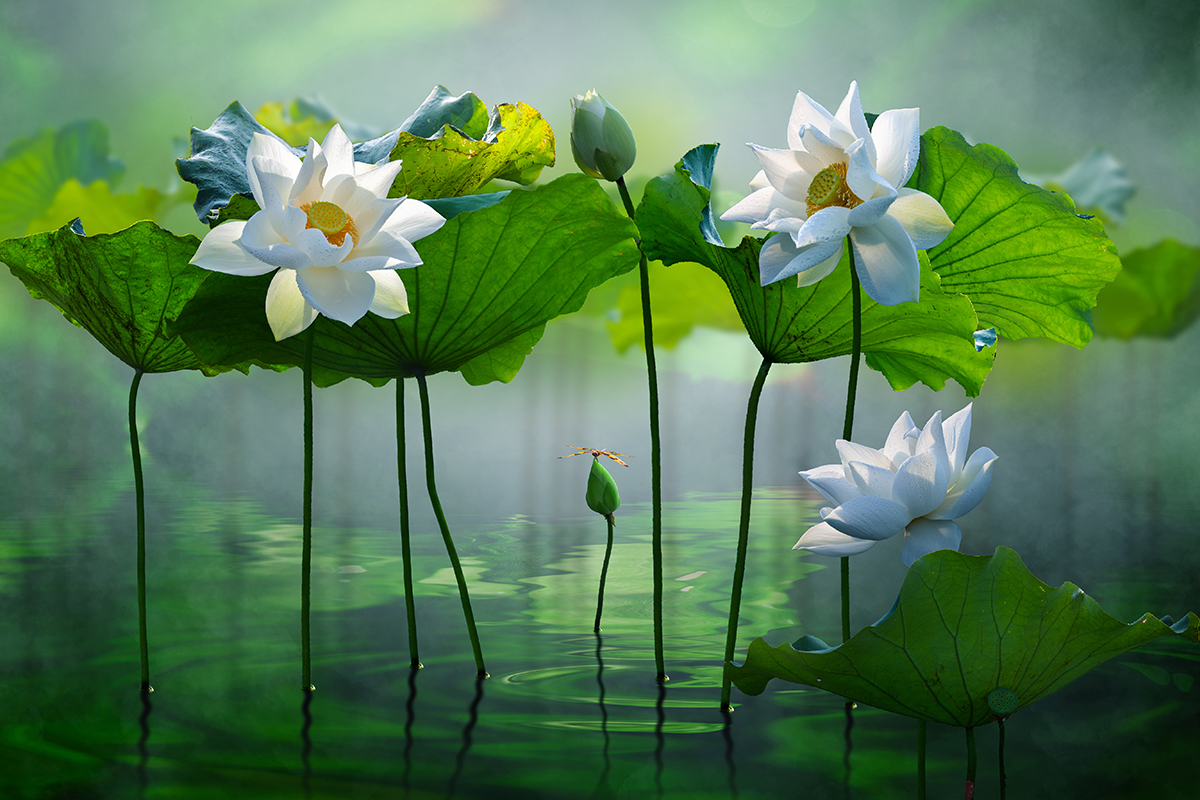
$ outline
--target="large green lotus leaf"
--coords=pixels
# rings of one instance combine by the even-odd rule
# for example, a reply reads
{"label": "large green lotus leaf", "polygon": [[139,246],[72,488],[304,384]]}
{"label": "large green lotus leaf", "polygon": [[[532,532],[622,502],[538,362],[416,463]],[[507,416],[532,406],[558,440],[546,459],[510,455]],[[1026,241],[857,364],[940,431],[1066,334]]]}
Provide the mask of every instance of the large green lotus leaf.
{"label": "large green lotus leaf", "polygon": [[1001,149],[990,144],[969,145],[958,132],[937,126],[922,134],[919,164],[908,185],[936,198],[956,226],[943,242],[927,252],[933,268],[941,277],[944,292],[965,294],[973,301],[982,328],[994,327],[1000,335],[1012,339],[1041,336],[1082,348],[1093,334],[1091,311],[1101,288],[1113,279],[1122,266],[1100,220],[1078,215],[1069,196],[1020,181],[1014,161]]}
{"label": "large green lotus leaf", "polygon": [[59,230],[0,242],[0,257],[34,297],[47,300],[62,312],[67,319],[91,333],[105,348],[131,367],[147,372],[162,372],[203,367],[183,341],[166,330],[209,273],[189,263],[200,243],[194,236],[178,237],[149,222],[142,222],[117,233],[84,238],[68,226]]}
{"label": "large green lotus leaf", "polygon": [[[530,191],[514,191],[492,205],[454,216],[438,231],[415,243],[424,262],[420,267],[398,271],[407,289],[411,313],[391,321],[369,313],[352,327],[321,317],[316,322],[313,381],[323,387],[352,376],[377,384],[393,379],[461,369],[470,383],[512,379],[549,319],[579,309],[591,288],[634,267],[639,259],[633,223],[617,210],[595,181],[576,173]],[[233,366],[246,361],[273,369],[302,364],[304,334],[275,343],[265,318],[265,297],[272,275],[249,278],[213,273],[179,319],[176,329],[206,364]]]}
{"label": "large green lotus leaf", "polygon": [[[481,100],[471,93],[455,97],[438,85],[414,114],[397,129],[374,139],[354,145],[355,160],[372,163],[402,158],[405,166],[392,186],[391,197],[408,196],[420,199],[447,197],[473,193],[495,178],[530,184],[544,167],[554,163],[554,139],[550,127],[535,110],[523,104],[498,106],[490,116]],[[190,157],[176,160],[179,175],[198,186],[195,209],[200,219],[207,221],[220,211],[217,221],[248,218],[257,210],[246,176],[246,153],[255,133],[274,135],[241,104],[235,101],[206,130],[192,129]],[[304,155],[304,148],[291,147],[298,157]]]}
{"label": "large green lotus leaf", "polygon": [[858,632],[847,643],[831,648],[810,636],[797,641],[802,651],[787,643],[773,649],[760,638],[751,643],[744,666],[726,665],[734,684],[746,694],[759,695],[773,677],[808,685],[903,715],[964,727],[983,725],[997,719],[987,703],[990,692],[1003,687],[1016,694],[1015,712],[1067,685],[1103,662],[1168,634],[1194,642],[1200,641],[1200,618],[1193,612],[1177,623],[1148,614],[1128,625],[1113,618],[1079,588],[1068,582],[1055,590],[1031,575],[1015,551],[1000,546],[992,556],[971,556],[943,549],[922,557],[908,570],[894,609],[880,621]]}
{"label": "large green lotus leaf", "polygon": [[[647,255],[668,265],[690,261],[709,267],[723,279],[749,335],[763,357],[779,363],[808,362],[851,353],[852,309],[850,274],[846,257],[830,276],[812,286],[798,288],[792,280],[761,286],[758,267],[759,239],[747,235],[736,249],[724,247],[712,224],[709,189],[717,145],[705,145],[690,151],[672,172],[649,183],[636,216]],[[939,391],[949,377],[957,382],[972,396],[977,396],[993,362],[994,348],[975,348],[976,315],[967,297],[946,295],[922,254],[921,303],[882,307],[864,296],[862,306],[862,349],[870,366],[882,372],[894,389],[904,390],[918,380]]]}
{"label": "large green lotus leaf", "polygon": [[32,137],[11,141],[0,161],[0,238],[18,237],[30,233],[29,224],[47,212],[64,183],[73,178],[85,186],[101,179],[113,185],[125,171],[120,162],[109,157],[108,131],[98,122],[88,121],[69,124],[58,130],[47,129]]}
{"label": "large green lotus leaf", "polygon": [[1127,339],[1134,336],[1171,337],[1190,326],[1200,314],[1200,250],[1168,239],[1150,248],[1134,251],[1121,258],[1123,269],[1112,283],[1103,288],[1099,294],[1095,314],[1096,331],[1101,335]]}

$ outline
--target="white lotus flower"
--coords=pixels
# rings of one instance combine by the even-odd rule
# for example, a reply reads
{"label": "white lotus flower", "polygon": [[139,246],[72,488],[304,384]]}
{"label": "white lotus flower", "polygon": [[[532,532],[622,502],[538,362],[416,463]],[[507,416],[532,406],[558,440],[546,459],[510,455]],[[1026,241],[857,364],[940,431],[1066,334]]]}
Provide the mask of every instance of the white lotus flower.
{"label": "white lotus flower", "polygon": [[799,474],[837,508],[821,508],[822,522],[809,528],[794,547],[827,556],[851,556],[865,551],[878,542],[903,531],[906,536],[900,558],[907,567],[923,555],[939,549],[958,549],[963,533],[953,520],[967,514],[982,500],[990,485],[992,465],[998,456],[983,446],[967,457],[972,408],[970,404],[943,422],[938,410],[923,429],[917,428],[906,411],[893,426],[881,451],[839,439],[836,443],[842,462],[813,469]]}
{"label": "white lotus flower", "polygon": [[798,274],[798,286],[810,285],[829,275],[839,262],[846,237],[850,236],[858,276],[866,293],[879,304],[888,305],[919,301],[919,266],[917,250],[933,247],[944,239],[954,226],[936,200],[923,192],[902,188],[914,172],[920,148],[919,111],[915,108],[884,111],[869,130],[861,105],[854,81],[835,116],[802,92],[798,92],[787,128],[788,149],[770,149],[750,144],[763,168],[750,184],[753,192],[722,215],[722,219],[752,223],[752,228],[779,232],[764,243],[759,256],[762,286]]}
{"label": "white lotus flower", "polygon": [[255,276],[278,270],[267,292],[266,316],[277,341],[305,330],[319,314],[352,325],[369,311],[391,319],[409,313],[406,290],[395,270],[422,264],[411,242],[438,230],[446,220],[422,201],[402,198],[388,199],[386,195],[401,167],[400,160],[373,165],[354,162],[352,144],[339,125],[333,126],[320,146],[311,138],[303,162],[279,139],[256,133],[246,153],[247,178],[260,210],[248,220],[222,223],[206,235],[191,262],[203,268],[235,275]]}

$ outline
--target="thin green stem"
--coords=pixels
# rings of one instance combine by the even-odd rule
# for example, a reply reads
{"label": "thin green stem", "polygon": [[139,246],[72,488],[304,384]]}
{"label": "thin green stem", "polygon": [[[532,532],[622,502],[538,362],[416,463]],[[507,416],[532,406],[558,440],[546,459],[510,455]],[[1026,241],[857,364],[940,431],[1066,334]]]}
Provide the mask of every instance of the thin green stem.
{"label": "thin green stem", "polygon": [[1000,800],[1005,800],[1006,796],[1006,791],[1007,777],[1005,771],[1004,759],[1005,749],[1005,729],[1004,718],[998,719],[999,731],[998,761],[1000,784]]}
{"label": "thin green stem", "polygon": [[415,669],[423,668],[419,658],[412,568],[406,466],[406,450],[404,404],[404,378],[396,378],[396,399],[395,404],[397,448],[397,466],[400,520],[400,529],[406,609],[410,655],[410,668]]}
{"label": "thin green stem", "polygon": [[303,478],[302,545],[301,607],[302,691],[311,691],[315,688],[311,681],[310,613],[312,528],[313,449],[313,415],[312,366],[315,335],[315,326],[310,326],[307,334],[303,367],[303,399],[304,413],[303,428],[304,450]]}
{"label": "thin green stem", "polygon": [[[656,365],[653,342],[653,328],[648,267],[648,261],[643,251],[640,259],[639,268],[644,336],[647,365],[651,446],[652,494],[652,560],[653,582],[653,617],[657,681],[666,681],[663,634],[663,564],[662,541],[661,474],[661,442],[659,422],[659,406]],[[615,181],[625,209],[631,219],[635,219],[635,210],[623,177]]]}
{"label": "thin green stem", "polygon": [[477,678],[483,679],[489,677],[485,666],[465,578],[437,492],[436,486],[429,400],[426,380],[423,373],[417,371],[416,376],[420,394],[425,451],[427,488],[459,590],[460,598],[477,668]]}
{"label": "thin green stem", "polygon": [[[842,438],[850,442],[852,438],[855,405],[859,368],[861,357],[861,289],[856,270],[853,246],[848,236],[845,244],[848,255],[851,283],[852,313],[852,349],[843,432]],[[841,557],[841,618],[843,643],[851,637],[850,612],[849,557]]]}
{"label": "thin green stem", "polygon": [[975,736],[973,727],[966,727],[967,761],[967,776],[966,778],[968,790],[972,789],[976,780],[977,768],[977,753]]}
{"label": "thin green stem", "polygon": [[606,578],[614,541],[614,530],[615,522],[613,514],[606,515],[608,536],[607,545],[600,576],[597,607],[594,628],[595,633],[601,633],[601,619]]}
{"label": "thin green stem", "polygon": [[135,488],[136,524],[136,571],[140,664],[140,691],[145,692],[153,692],[150,684],[146,602],[145,494],[139,441],[136,420],[136,401],[138,389],[144,373],[140,369],[136,369],[130,388],[128,407],[128,418]]}
{"label": "thin green stem", "polygon": [[[753,462],[756,419],[760,397],[772,362],[764,358],[751,389],[748,401],[745,425],[743,452],[743,479],[739,535],[731,596],[724,663],[729,664],[734,656],[746,559],[747,555],[753,479]],[[722,680],[721,709],[725,711],[732,710],[730,705],[731,685],[730,679],[726,673]]]}
{"label": "thin green stem", "polygon": [[926,796],[926,762],[927,740],[927,721],[921,718],[918,722],[918,751],[917,776],[918,800],[925,800]]}

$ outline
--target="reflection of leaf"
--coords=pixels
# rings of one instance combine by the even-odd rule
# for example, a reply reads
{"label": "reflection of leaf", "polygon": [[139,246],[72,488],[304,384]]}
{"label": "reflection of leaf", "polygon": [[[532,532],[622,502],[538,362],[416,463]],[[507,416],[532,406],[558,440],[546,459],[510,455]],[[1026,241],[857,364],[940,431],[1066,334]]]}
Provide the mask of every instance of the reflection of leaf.
{"label": "reflection of leaf", "polygon": [[1193,612],[1176,624],[1147,615],[1127,625],[1106,614],[1097,603],[1070,582],[1054,590],[1033,576],[1013,550],[1000,547],[993,556],[969,556],[943,549],[920,558],[908,571],[895,607],[883,620],[865,628],[839,647],[829,648],[809,636],[800,641],[803,651],[786,644],[773,649],[760,638],[751,643],[745,665],[727,667],[735,685],[748,694],[760,694],[770,679],[778,678],[815,687],[900,714],[968,728],[995,720],[986,699],[995,688],[1008,688],[1018,696],[1017,710],[1053,693],[1105,661],[1170,633],[1196,643],[1200,638],[1200,619]]}
{"label": "reflection of leaf", "polygon": [[919,165],[908,185],[937,198],[956,227],[943,242],[927,252],[945,292],[966,294],[975,306],[981,328],[995,327],[999,335],[1012,339],[1041,336],[1082,348],[1092,336],[1091,312],[1098,291],[1116,275],[1121,264],[1100,220],[1079,217],[1070,198],[1021,181],[1014,161],[1001,149],[985,143],[970,147],[958,132],[938,126],[922,135]]}
{"label": "reflection of leaf", "polygon": [[114,184],[124,172],[121,163],[109,157],[108,132],[102,124],[93,121],[72,123],[56,131],[47,129],[33,137],[11,141],[0,162],[0,239],[26,235],[31,221],[43,216],[50,207],[63,184],[72,178],[85,186],[99,180]]}
{"label": "reflection of leaf", "polygon": [[57,231],[0,242],[0,258],[25,285],[33,297],[49,301],[75,324],[89,331],[100,343],[129,366],[148,373],[202,368],[183,341],[164,330],[172,322],[209,273],[188,263],[200,243],[194,236],[177,237],[147,221],[117,233],[84,238],[65,227]]}
{"label": "reflection of leaf", "polygon": [[1096,329],[1100,335],[1127,338],[1134,336],[1172,337],[1190,326],[1200,314],[1200,250],[1167,240],[1147,249],[1134,251],[1121,258],[1123,268],[1114,281],[1100,291],[1095,314]]}
{"label": "reflection of leaf", "polygon": [[[453,217],[440,230],[416,243],[424,264],[398,272],[407,288],[411,313],[391,321],[369,313],[352,327],[321,317],[315,322],[314,383],[325,386],[353,376],[378,384],[394,378],[462,369],[470,383],[511,379],[550,318],[579,309],[591,288],[634,267],[638,261],[634,224],[621,214],[594,181],[581,175],[569,175],[531,191],[514,191],[495,204]],[[178,330],[205,363],[233,365],[247,360],[269,367],[301,364],[304,336],[274,342],[263,311],[271,274],[254,278],[212,274],[178,322]]]}
{"label": "reflection of leaf", "polygon": [[[761,287],[758,268],[759,239],[747,236],[737,248],[724,248],[712,227],[707,181],[716,153],[716,146],[702,146],[688,153],[672,173],[649,183],[637,217],[647,255],[664,263],[695,262],[710,268],[724,280],[750,337],[764,357],[779,364],[812,361],[851,353],[851,308],[849,268],[845,263],[816,285],[800,288],[792,280]],[[864,298],[862,313],[862,347],[872,368],[881,370],[895,389],[904,389],[919,380],[940,391],[948,377],[958,381],[971,396],[977,395],[991,367],[994,350],[975,351],[973,335],[977,327],[972,305],[966,298],[942,294],[937,277],[922,256],[921,303],[884,307]]]}

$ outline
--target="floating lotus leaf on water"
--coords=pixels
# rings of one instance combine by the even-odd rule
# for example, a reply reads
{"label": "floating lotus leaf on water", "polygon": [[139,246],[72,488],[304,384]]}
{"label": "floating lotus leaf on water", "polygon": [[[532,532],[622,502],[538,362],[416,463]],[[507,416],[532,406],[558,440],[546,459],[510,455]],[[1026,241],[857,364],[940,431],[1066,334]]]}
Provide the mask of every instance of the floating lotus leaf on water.
{"label": "floating lotus leaf on water", "polygon": [[1200,620],[1194,612],[1177,622],[1147,614],[1128,625],[1108,615],[1078,587],[1068,582],[1055,590],[1031,574],[1014,551],[1000,546],[992,556],[971,556],[945,549],[920,558],[908,571],[895,606],[883,619],[834,648],[811,636],[773,648],[760,638],[752,641],[744,666],[726,665],[734,685],[747,694],[759,695],[773,677],[808,685],[896,713],[956,726],[973,727],[998,719],[988,701],[1009,715],[1060,689],[1103,662],[1168,634],[1200,642]]}

